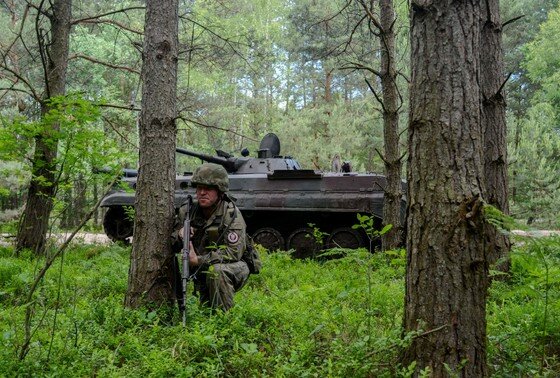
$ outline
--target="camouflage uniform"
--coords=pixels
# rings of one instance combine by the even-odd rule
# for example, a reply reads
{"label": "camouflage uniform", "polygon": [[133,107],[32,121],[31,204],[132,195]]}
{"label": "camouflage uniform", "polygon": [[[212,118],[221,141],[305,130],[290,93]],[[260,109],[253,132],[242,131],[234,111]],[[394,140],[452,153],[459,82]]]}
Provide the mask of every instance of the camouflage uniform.
{"label": "camouflage uniform", "polygon": [[[226,311],[232,307],[234,294],[244,286],[249,276],[249,267],[241,259],[246,247],[246,225],[240,210],[225,196],[217,204],[211,216],[207,220],[204,216],[201,208],[195,205],[191,212],[191,226],[194,231],[192,241],[196,253],[198,257],[199,265],[191,268],[191,272],[195,272],[195,291],[199,294],[201,302],[208,304],[214,308],[220,308]],[[192,181],[194,187],[196,184],[213,185],[223,192],[228,192],[228,183],[222,181],[214,175],[216,169],[215,164],[204,164],[194,173]],[[186,207],[181,207],[179,215],[182,224],[185,217]],[[198,183],[194,181],[201,176],[205,178]]]}

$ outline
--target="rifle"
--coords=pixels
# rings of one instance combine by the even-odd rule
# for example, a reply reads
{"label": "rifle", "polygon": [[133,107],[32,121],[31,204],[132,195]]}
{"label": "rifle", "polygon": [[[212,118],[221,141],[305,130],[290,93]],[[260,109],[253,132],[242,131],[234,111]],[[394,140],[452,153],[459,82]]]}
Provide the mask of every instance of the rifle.
{"label": "rifle", "polygon": [[188,194],[186,204],[186,211],[185,218],[183,226],[183,237],[182,260],[182,306],[180,306],[182,310],[182,319],[183,327],[187,326],[186,325],[186,305],[187,285],[190,278],[189,264],[190,244],[190,211],[192,203],[192,197]]}

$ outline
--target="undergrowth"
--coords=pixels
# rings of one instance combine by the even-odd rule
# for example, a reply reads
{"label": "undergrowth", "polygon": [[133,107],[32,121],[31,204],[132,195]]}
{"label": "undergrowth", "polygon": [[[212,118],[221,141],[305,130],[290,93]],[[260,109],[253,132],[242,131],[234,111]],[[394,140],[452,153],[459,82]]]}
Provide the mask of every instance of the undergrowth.
{"label": "undergrowth", "polygon": [[[75,376],[146,377],[150,376],[215,377],[385,377],[406,376],[406,367],[399,366],[399,355],[410,339],[402,335],[405,257],[403,251],[370,254],[364,250],[346,251],[346,258],[322,261],[294,260],[286,254],[261,251],[264,267],[261,274],[251,276],[248,285],[235,295],[236,305],[229,313],[214,313],[200,306],[192,295],[188,301],[187,327],[183,329],[177,308],[163,308],[153,311],[127,309],[122,306],[126,289],[130,249],[117,246],[90,246],[74,245],[51,267],[35,296],[32,326],[33,335],[28,353],[22,361],[18,356],[24,340],[25,294],[43,261],[28,254],[15,258],[10,248],[0,248],[0,376]],[[495,281],[490,291],[488,306],[488,360],[493,376],[554,376],[559,370],[560,339],[559,240],[551,238],[527,243],[513,251],[511,279]]]}

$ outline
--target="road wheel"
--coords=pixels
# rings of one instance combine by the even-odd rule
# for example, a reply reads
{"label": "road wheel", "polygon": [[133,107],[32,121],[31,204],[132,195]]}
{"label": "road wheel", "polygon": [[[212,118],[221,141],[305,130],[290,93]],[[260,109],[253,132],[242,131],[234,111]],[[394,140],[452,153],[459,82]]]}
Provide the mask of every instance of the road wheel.
{"label": "road wheel", "polygon": [[351,228],[352,227],[340,227],[332,231],[327,241],[327,248],[344,248],[355,249],[366,246],[366,244],[363,237],[359,231]]}
{"label": "road wheel", "polygon": [[283,237],[279,231],[273,228],[265,227],[266,228],[261,228],[254,232],[252,236],[254,242],[261,245],[265,248],[270,251],[283,250],[285,249],[285,242]]}
{"label": "road wheel", "polygon": [[290,234],[287,241],[287,248],[295,250],[295,252],[291,255],[296,258],[314,258],[320,249],[320,245],[315,239],[313,233],[313,229],[309,227],[305,227],[297,229]]}
{"label": "road wheel", "polygon": [[128,238],[133,235],[133,221],[126,212],[124,207],[120,206],[113,206],[108,208],[103,220],[103,226],[106,234],[113,242],[126,242]]}

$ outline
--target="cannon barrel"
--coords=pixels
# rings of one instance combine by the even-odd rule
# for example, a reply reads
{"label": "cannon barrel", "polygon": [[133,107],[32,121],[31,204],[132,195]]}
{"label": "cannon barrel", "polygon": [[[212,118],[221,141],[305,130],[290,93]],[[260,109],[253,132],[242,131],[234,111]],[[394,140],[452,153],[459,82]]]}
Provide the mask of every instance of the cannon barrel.
{"label": "cannon barrel", "polygon": [[235,172],[239,168],[238,159],[234,157],[228,158],[223,157],[219,156],[214,156],[202,153],[195,152],[191,151],[181,148],[177,147],[176,152],[186,155],[198,158],[204,161],[221,165],[229,172]]}
{"label": "cannon barrel", "polygon": [[[135,169],[131,169],[125,168],[122,171],[122,177],[137,177],[138,173],[139,172]],[[101,173],[108,174],[112,172],[112,169],[108,167],[103,167],[99,168],[95,167],[91,171],[95,174],[99,174]]]}

